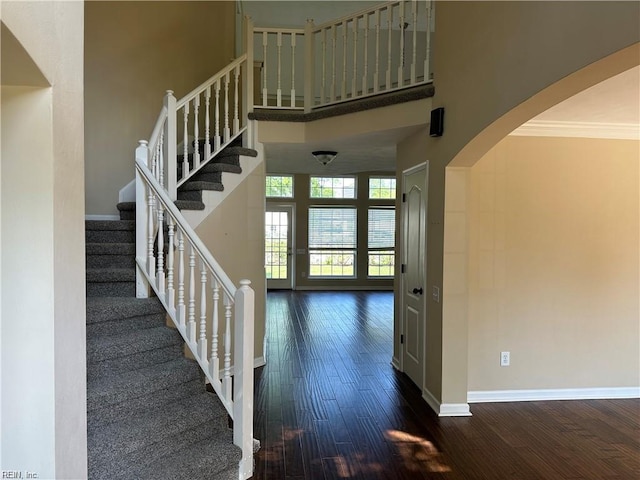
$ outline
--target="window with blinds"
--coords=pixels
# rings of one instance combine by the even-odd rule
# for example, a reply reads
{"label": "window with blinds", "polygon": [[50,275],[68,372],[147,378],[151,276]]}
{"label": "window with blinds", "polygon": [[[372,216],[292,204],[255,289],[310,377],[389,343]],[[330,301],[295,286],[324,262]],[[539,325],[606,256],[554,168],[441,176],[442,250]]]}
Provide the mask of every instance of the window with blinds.
{"label": "window with blinds", "polygon": [[309,222],[308,241],[310,266],[309,277],[355,277],[355,261],[357,241],[357,208],[349,207],[334,208],[330,207],[310,207],[309,212]]}
{"label": "window with blinds", "polygon": [[395,208],[381,208],[370,208],[368,211],[368,277],[390,277],[394,276],[395,256]]}

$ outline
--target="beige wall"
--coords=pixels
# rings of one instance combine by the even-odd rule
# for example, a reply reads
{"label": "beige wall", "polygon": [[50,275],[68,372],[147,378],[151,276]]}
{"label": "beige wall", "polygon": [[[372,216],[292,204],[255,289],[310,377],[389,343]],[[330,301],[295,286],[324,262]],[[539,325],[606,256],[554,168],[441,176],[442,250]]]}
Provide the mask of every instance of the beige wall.
{"label": "beige wall", "polygon": [[[415,135],[400,144],[398,151],[398,173],[423,161],[430,160],[427,247],[427,292],[432,285],[443,287],[444,238],[445,168],[452,160],[454,165],[470,166],[514,128],[563,99],[596,83],[638,64],[640,32],[637,20],[640,16],[640,4],[633,2],[438,2],[434,43],[435,94],[432,105],[445,107],[444,137],[431,139],[424,133]],[[467,351],[467,323],[463,313],[448,309],[447,291],[443,291],[443,304],[427,300],[426,389],[443,404],[466,403],[468,361],[459,351]],[[592,63],[617,52],[602,62]]]}
{"label": "beige wall", "polygon": [[149,137],[161,108],[165,91],[171,89],[179,99],[222,68],[233,58],[235,33],[234,11],[235,3],[228,1],[156,1],[134,2],[92,1],[86,3],[85,56],[85,74],[86,212],[94,215],[117,214],[118,191],[133,179],[133,153],[138,141]]}
{"label": "beige wall", "polygon": [[1,274],[1,345],[2,387],[0,469],[30,471],[42,478],[87,478],[86,425],[86,375],[83,129],[83,2],[2,2],[0,6],[3,39],[1,65],[2,74],[1,185],[0,233],[2,237]]}
{"label": "beige wall", "polygon": [[[470,391],[640,386],[640,328],[638,262],[639,225],[640,221],[638,172],[640,161],[640,143],[636,141],[556,138],[506,137],[469,170],[468,194],[469,214],[469,387]],[[499,367],[499,351],[511,351],[511,367]]]}
{"label": "beige wall", "polygon": [[255,292],[255,340],[254,359],[263,357],[263,343],[265,332],[266,283],[264,268],[264,240],[265,180],[264,163],[260,163],[241,184],[237,186],[211,214],[196,228],[196,232],[231,279],[238,286],[240,279],[249,279]]}

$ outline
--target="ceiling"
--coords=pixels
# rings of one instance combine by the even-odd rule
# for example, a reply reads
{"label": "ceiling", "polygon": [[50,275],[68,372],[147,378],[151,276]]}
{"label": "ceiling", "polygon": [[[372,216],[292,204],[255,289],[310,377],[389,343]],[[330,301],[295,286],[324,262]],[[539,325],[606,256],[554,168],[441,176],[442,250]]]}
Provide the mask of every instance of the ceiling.
{"label": "ceiling", "polygon": [[[512,135],[560,136],[640,139],[640,67],[635,67],[590,88],[566,100],[542,113],[514,131]],[[326,142],[292,144],[288,143],[266,144],[267,172],[272,173],[345,174],[361,172],[395,172],[396,143],[422,127],[412,127],[343,138]],[[337,158],[330,164],[324,167],[310,155],[313,150],[334,150],[338,152]]]}

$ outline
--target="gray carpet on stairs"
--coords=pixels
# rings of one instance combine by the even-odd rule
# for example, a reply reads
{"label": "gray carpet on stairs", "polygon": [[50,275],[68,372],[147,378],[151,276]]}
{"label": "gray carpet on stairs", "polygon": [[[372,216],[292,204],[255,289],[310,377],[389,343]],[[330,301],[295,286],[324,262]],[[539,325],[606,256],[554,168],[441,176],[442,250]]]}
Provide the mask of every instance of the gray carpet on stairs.
{"label": "gray carpet on stairs", "polygon": [[164,309],[157,298],[135,299],[134,224],[135,205],[124,205],[120,210],[125,221],[87,221],[87,405],[89,478],[99,480],[134,479],[222,479],[237,479],[241,452],[233,443],[227,412],[217,397],[205,389],[204,378],[197,363],[184,357],[182,339],[177,331],[167,326]]}

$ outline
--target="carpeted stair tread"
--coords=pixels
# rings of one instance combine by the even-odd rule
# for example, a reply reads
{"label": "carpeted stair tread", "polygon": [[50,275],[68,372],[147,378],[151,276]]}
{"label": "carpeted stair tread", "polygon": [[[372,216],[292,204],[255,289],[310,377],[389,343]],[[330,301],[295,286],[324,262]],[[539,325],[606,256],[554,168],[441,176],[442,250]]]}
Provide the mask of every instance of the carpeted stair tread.
{"label": "carpeted stair tread", "polygon": [[213,159],[215,160],[221,158],[232,156],[244,156],[257,157],[258,154],[256,150],[240,146],[232,146],[226,148]]}
{"label": "carpeted stair tread", "polygon": [[87,418],[88,428],[95,429],[108,424],[124,420],[129,417],[137,417],[148,411],[153,411],[166,404],[180,402],[183,398],[200,394],[205,391],[205,387],[201,378],[197,378],[177,385],[172,385],[167,388],[154,391],[152,395],[138,397],[128,400],[127,402],[109,406],[105,408],[93,410]]}
{"label": "carpeted stair tread", "polygon": [[135,281],[136,274],[134,268],[90,268],[86,270],[86,278],[87,282],[103,283],[120,282],[130,282]]}
{"label": "carpeted stair tread", "polygon": [[188,181],[180,187],[180,190],[185,191],[203,190],[214,191],[223,191],[224,187],[221,183],[217,182],[197,181]]}
{"label": "carpeted stair tread", "polygon": [[174,203],[179,210],[204,210],[206,205],[202,202],[190,200],[176,200]]}
{"label": "carpeted stair tread", "polygon": [[218,480],[236,480],[238,476],[237,466],[241,458],[241,449],[232,444],[232,431],[223,433],[222,438],[216,437],[210,437],[195,443],[184,449],[164,458],[158,462],[139,470],[139,478],[144,478],[162,480],[187,480],[211,478]]}
{"label": "carpeted stair tread", "polygon": [[185,358],[179,358],[171,361],[149,367],[120,374],[108,375],[103,375],[98,378],[88,378],[88,387],[87,406],[88,412],[97,409],[117,404],[135,398],[152,394],[156,391],[175,385],[193,380],[201,377],[200,367],[194,362]]}
{"label": "carpeted stair tread", "polygon": [[97,231],[135,231],[135,220],[86,220],[85,223],[86,230]]}
{"label": "carpeted stair tread", "polygon": [[117,209],[120,211],[135,211],[136,202],[121,202],[117,204]]}
{"label": "carpeted stair tread", "polygon": [[[167,455],[183,449],[188,449],[190,445],[202,439],[228,436],[227,414],[217,398],[207,392],[184,398],[178,402],[166,404],[159,408],[145,413],[137,417],[132,417],[89,431],[88,444],[90,452],[90,470],[100,466],[110,466],[115,459],[122,463],[117,470],[136,471],[142,464],[151,465]],[[142,478],[137,475],[129,478]],[[130,468],[123,468],[128,463]]]}
{"label": "carpeted stair tread", "polygon": [[156,314],[164,314],[165,310],[161,303],[156,297],[148,298],[122,297],[94,297],[86,299],[86,316],[88,324],[130,318],[140,316]]}
{"label": "carpeted stair tread", "polygon": [[99,362],[120,357],[129,356],[137,353],[146,352],[157,349],[174,345],[181,345],[182,341],[182,337],[178,331],[164,326],[119,335],[115,335],[99,338],[89,338],[87,341],[87,359],[88,363]]}

